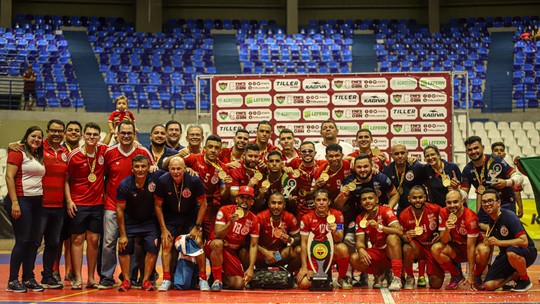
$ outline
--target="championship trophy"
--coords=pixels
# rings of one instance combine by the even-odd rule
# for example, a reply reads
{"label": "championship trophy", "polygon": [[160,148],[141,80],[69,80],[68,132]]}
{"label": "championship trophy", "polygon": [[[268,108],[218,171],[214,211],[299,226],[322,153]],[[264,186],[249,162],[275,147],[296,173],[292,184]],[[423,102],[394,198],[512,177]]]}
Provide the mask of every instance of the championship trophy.
{"label": "championship trophy", "polygon": [[[332,279],[330,269],[332,265],[332,261],[334,252],[334,247],[332,233],[328,232],[326,236],[326,240],[322,241],[322,242],[314,240],[314,234],[310,232],[308,239],[308,260],[312,269],[317,269],[317,271],[312,279],[312,284],[310,288],[311,291],[331,291],[332,289],[331,283]],[[312,258],[315,258],[318,267],[314,266]],[[326,269],[324,266],[326,260],[327,262]]]}

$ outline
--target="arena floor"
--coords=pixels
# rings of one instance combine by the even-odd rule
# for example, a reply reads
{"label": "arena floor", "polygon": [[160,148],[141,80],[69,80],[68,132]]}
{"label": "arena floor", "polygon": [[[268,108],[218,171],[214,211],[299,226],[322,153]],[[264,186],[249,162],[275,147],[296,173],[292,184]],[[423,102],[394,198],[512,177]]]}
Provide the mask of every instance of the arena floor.
{"label": "arena floor", "polygon": [[[335,289],[331,292],[314,292],[295,290],[273,290],[223,291],[219,293],[192,291],[147,292],[133,289],[127,292],[119,292],[115,289],[107,290],[85,289],[77,291],[71,291],[69,284],[61,290],[47,290],[43,292],[18,294],[4,291],[0,291],[0,302],[15,303],[37,303],[41,302],[54,303],[192,303],[540,303],[540,284],[538,280],[540,276],[540,260],[529,269],[529,274],[534,285],[528,292],[520,293],[502,291],[490,292],[469,291],[465,283],[456,291],[434,290],[427,288],[422,288],[414,290],[404,290],[397,292],[390,292],[386,289],[355,288],[351,291],[346,291]],[[9,253],[0,254],[0,273],[6,274],[0,277],[0,288],[7,286],[9,266]],[[40,278],[41,262],[41,254],[37,260],[35,275]],[[83,269],[83,274],[87,270]]]}

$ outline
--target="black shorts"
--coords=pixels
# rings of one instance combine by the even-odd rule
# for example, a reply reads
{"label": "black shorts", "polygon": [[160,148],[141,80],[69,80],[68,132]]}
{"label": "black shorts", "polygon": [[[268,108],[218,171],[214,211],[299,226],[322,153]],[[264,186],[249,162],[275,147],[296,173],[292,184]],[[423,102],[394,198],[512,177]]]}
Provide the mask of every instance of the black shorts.
{"label": "black shorts", "polygon": [[149,222],[131,225],[125,225],[126,233],[128,239],[128,243],[125,249],[121,251],[119,249],[118,255],[130,255],[134,253],[135,242],[135,238],[139,237],[146,252],[151,253],[157,255],[159,250],[158,245],[159,233],[158,228],[153,220]]}
{"label": "black shorts", "polygon": [[180,235],[187,234],[192,230],[195,225],[196,219],[196,215],[195,217],[191,216],[178,216],[176,217],[172,217],[165,220],[165,224],[168,230],[172,236],[173,240]]}
{"label": "black shorts", "polygon": [[[489,268],[486,276],[484,282],[495,280],[505,279],[511,276],[516,271],[510,264],[507,257],[507,253],[503,253],[498,255],[494,262],[493,262]],[[512,252],[516,254],[525,258],[527,268],[535,262],[537,255],[537,251],[535,247],[509,247],[506,252]]]}
{"label": "black shorts", "polygon": [[103,230],[103,221],[104,205],[100,205],[96,206],[77,206],[77,210],[76,214],[74,218],[70,218],[69,228],[71,234],[77,234],[75,235],[83,234],[87,231],[92,231],[90,232],[101,234]]}

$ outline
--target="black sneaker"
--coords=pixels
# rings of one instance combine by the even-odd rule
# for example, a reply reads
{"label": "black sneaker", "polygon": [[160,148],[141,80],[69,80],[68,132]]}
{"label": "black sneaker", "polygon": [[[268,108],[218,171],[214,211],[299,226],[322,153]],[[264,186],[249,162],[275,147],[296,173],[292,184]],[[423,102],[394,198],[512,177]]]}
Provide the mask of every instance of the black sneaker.
{"label": "black sneaker", "polygon": [[115,282],[113,279],[107,278],[103,278],[100,282],[98,286],[98,289],[102,290],[107,289],[112,289],[114,286]]}
{"label": "black sneaker", "polygon": [[511,291],[518,292],[525,292],[530,289],[533,285],[529,279],[525,280],[521,280],[521,279],[517,281],[515,286],[511,290]]}
{"label": "black sneaker", "polygon": [[43,278],[41,282],[42,287],[46,289],[59,289],[63,288],[63,285],[58,282],[54,277],[50,277],[46,278]]}
{"label": "black sneaker", "polygon": [[63,284],[60,274],[58,272],[54,272],[53,274],[53,278],[57,281],[57,283],[63,286]]}
{"label": "black sneaker", "polygon": [[7,285],[6,291],[11,292],[22,293],[27,292],[27,288],[21,284],[18,280],[14,280],[9,282],[8,283],[8,287]]}
{"label": "black sneaker", "polygon": [[39,285],[36,281],[35,279],[29,279],[31,280],[24,281],[24,286],[30,291],[37,292],[41,292],[44,290],[43,286]]}
{"label": "black sneaker", "polygon": [[131,280],[131,288],[134,289],[142,289],[142,282],[140,281],[135,280]]}

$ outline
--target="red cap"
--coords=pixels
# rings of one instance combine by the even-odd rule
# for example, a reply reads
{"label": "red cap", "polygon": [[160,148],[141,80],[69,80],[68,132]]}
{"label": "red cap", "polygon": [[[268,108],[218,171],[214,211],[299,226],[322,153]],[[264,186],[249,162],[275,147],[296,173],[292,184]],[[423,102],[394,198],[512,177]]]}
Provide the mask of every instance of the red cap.
{"label": "red cap", "polygon": [[249,186],[241,186],[239,190],[238,195],[247,195],[253,198],[254,198],[254,188],[253,188]]}

